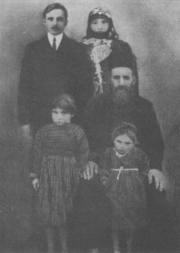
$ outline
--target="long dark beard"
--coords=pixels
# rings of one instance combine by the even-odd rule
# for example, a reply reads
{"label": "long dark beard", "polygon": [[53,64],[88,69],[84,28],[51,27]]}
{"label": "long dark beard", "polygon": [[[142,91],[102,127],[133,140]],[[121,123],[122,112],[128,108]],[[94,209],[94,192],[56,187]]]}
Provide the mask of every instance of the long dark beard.
{"label": "long dark beard", "polygon": [[120,87],[114,88],[112,92],[112,99],[114,104],[118,106],[125,106],[130,104],[131,103],[135,93],[134,94],[134,89],[131,87],[122,86]]}

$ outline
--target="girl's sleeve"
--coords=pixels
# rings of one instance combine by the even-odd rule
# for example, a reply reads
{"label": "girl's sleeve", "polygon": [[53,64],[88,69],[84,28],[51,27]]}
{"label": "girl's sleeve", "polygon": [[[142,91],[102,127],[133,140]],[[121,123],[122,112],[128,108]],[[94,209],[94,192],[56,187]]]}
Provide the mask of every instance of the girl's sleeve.
{"label": "girl's sleeve", "polygon": [[34,144],[33,142],[32,157],[32,166],[30,174],[30,177],[33,178],[39,177],[41,163],[42,155],[42,140],[41,131],[38,131],[35,137]]}
{"label": "girl's sleeve", "polygon": [[84,129],[78,128],[76,132],[76,137],[78,146],[77,149],[77,159],[81,170],[83,171],[85,168],[87,164],[89,157],[89,146],[87,138],[83,130]]}

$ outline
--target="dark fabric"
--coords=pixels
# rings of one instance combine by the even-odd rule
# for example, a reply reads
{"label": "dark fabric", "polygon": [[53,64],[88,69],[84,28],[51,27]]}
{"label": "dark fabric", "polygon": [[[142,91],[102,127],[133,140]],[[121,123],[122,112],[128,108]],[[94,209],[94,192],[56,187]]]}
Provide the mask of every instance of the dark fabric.
{"label": "dark fabric", "polygon": [[78,164],[79,170],[80,171],[84,170],[88,160],[89,154],[89,149],[87,139],[83,130],[79,126],[75,124],[68,123],[61,126],[54,124],[50,124],[43,127],[36,134],[33,146],[33,161],[32,172],[39,176],[40,174],[41,164],[43,156],[49,156],[53,155],[62,156],[66,156],[68,157],[75,156]]}
{"label": "dark fabric", "polygon": [[84,116],[84,125],[89,142],[91,151],[98,154],[104,152],[106,147],[112,146],[111,135],[112,130],[116,127],[123,121],[131,123],[135,125],[138,131],[137,135],[140,145],[142,149],[148,156],[150,160],[150,167],[152,168],[161,169],[161,164],[163,156],[163,142],[162,135],[160,129],[153,106],[149,101],[139,96],[135,97],[129,104],[123,107],[119,108],[115,106],[109,97],[102,96],[102,97],[95,99],[88,107],[86,112]]}
{"label": "dark fabric", "polygon": [[[98,164],[100,161],[100,157],[107,147],[112,147],[111,134],[112,130],[116,127],[123,121],[131,123],[135,125],[138,132],[137,134],[141,149],[146,153],[150,161],[150,168],[161,169],[161,165],[163,154],[164,145],[160,129],[153,106],[149,101],[139,96],[135,96],[131,102],[123,108],[117,108],[109,97],[103,96],[93,99],[88,106],[84,116],[84,126],[88,139],[92,156]],[[158,247],[161,241],[159,237],[160,233],[163,239],[163,228],[166,223],[167,217],[169,215],[162,215],[160,219],[159,213],[163,213],[163,209],[167,204],[164,193],[161,193],[155,189],[154,183],[149,187],[146,181],[148,190],[148,209],[151,225],[151,233],[150,235],[153,239],[149,243],[149,233],[148,236],[148,247]],[[79,204],[79,208],[88,213],[87,205]],[[105,193],[102,193],[96,201],[96,206],[102,197],[103,199]],[[92,196],[96,194],[96,189],[92,187],[91,192]],[[105,233],[102,225],[101,230],[101,234]],[[86,201],[92,201],[88,197]],[[96,208],[97,213],[100,212]],[[91,182],[88,182],[90,186]],[[86,187],[91,187],[87,185],[86,185]],[[91,245],[93,246],[93,241]]]}
{"label": "dark fabric", "polygon": [[[97,83],[100,83],[100,81],[97,73],[98,69],[96,68],[100,67],[102,82],[103,93],[109,93],[111,92],[110,81],[110,70],[111,68],[115,63],[112,62],[112,55],[123,55],[127,54],[131,56],[132,63],[131,66],[132,67],[134,72],[137,79],[135,91],[137,95],[138,93],[138,78],[137,67],[136,58],[132,51],[130,45],[126,42],[122,40],[116,39],[111,40],[109,39],[101,39],[89,38],[85,38],[83,41],[84,44],[87,45],[87,52],[89,56],[89,58],[91,62],[92,71],[94,84],[94,89],[96,89]],[[94,55],[93,56],[93,51],[96,51],[98,55],[98,59],[100,60],[100,64],[95,63],[93,59]]]}
{"label": "dark fabric", "polygon": [[37,41],[33,42],[27,46],[22,64],[18,95],[18,116],[20,124],[30,124],[35,130],[51,121],[50,114],[50,110],[53,99],[58,95],[65,92],[69,93],[74,97],[78,107],[78,114],[83,109],[92,93],[92,87],[90,65],[86,55],[84,45],[78,43],[64,35],[60,47],[55,51],[50,45],[47,36],[44,37]]}
{"label": "dark fabric", "polygon": [[[133,68],[133,72],[135,75],[136,79],[136,83],[135,92],[137,96],[139,93],[138,85],[139,85],[138,71],[137,60],[136,62],[136,57],[129,44],[126,42],[122,40],[120,40],[114,39],[112,45],[112,52],[108,60],[108,63],[111,68],[117,64],[115,62],[113,65],[113,55],[120,55],[118,56],[122,55],[122,56],[127,54],[131,59],[131,65],[130,63],[132,70]],[[118,61],[119,60],[115,61],[118,62]]]}
{"label": "dark fabric", "polygon": [[112,211],[110,202],[105,193],[104,189],[100,183],[98,177],[97,177],[89,181],[82,179],[79,184],[77,194],[74,203],[74,207],[69,224],[70,232],[70,240],[73,248],[84,249],[109,246],[111,242],[110,239],[111,219],[111,215]]}
{"label": "dark fabric", "polygon": [[165,159],[164,163],[165,171],[168,177],[170,185],[168,194],[168,198],[171,204],[172,212],[174,216],[174,225],[173,223],[176,233],[176,242],[174,242],[174,243],[179,250],[180,248],[180,123],[179,123],[173,127],[167,137],[167,143],[165,151]]}
{"label": "dark fabric", "polygon": [[[124,156],[120,157],[117,156],[113,148],[108,148],[105,152],[102,158],[101,165],[101,180],[105,186],[107,195],[111,202],[113,208],[112,225],[114,229],[128,230],[137,229],[146,225],[148,221],[147,214],[147,205],[145,185],[145,179],[147,176],[149,169],[149,164],[148,159],[144,152],[138,148],[134,147],[129,153]],[[120,167],[124,169],[120,172],[116,170],[121,168]],[[137,169],[133,171],[129,169]]]}
{"label": "dark fabric", "polygon": [[88,160],[89,151],[87,139],[82,129],[78,126],[74,124],[66,124],[59,126],[51,124],[44,127],[37,132],[33,149],[33,165],[32,172],[36,174],[39,179],[40,187],[38,192],[39,200],[38,207],[40,215],[40,218],[45,225],[54,225],[58,226],[64,224],[67,219],[67,215],[72,209],[73,198],[75,195],[81,172],[84,170]]}

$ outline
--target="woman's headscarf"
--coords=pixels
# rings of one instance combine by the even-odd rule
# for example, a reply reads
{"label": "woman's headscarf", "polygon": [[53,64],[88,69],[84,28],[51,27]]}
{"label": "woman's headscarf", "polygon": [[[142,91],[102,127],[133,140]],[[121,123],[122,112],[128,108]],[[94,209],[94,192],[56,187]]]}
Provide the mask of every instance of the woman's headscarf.
{"label": "woman's headscarf", "polygon": [[106,39],[118,39],[119,36],[118,35],[115,29],[111,15],[109,11],[103,9],[99,7],[94,9],[89,13],[88,19],[88,23],[87,27],[86,36],[85,38],[90,38],[95,37],[95,38],[97,37],[97,33],[92,31],[90,25],[93,20],[97,18],[103,18],[107,19],[109,23],[109,27],[108,31],[102,34],[103,38]]}

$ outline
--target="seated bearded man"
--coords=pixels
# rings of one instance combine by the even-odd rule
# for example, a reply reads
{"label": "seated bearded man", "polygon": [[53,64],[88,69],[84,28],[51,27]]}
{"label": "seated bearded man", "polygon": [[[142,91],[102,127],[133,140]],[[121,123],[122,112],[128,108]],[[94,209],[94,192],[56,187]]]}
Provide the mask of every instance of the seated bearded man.
{"label": "seated bearded man", "polygon": [[[134,55],[128,52],[120,52],[119,55],[116,51],[116,54],[112,54],[109,60],[109,65],[111,76],[111,93],[95,98],[88,106],[84,115],[84,126],[89,142],[91,153],[90,160],[86,170],[83,175],[85,180],[80,183],[79,188],[79,196],[76,208],[76,223],[79,219],[78,227],[80,228],[84,220],[89,220],[91,223],[91,230],[94,236],[91,236],[91,248],[99,248],[100,236],[109,224],[108,214],[111,216],[108,202],[105,198],[105,194],[101,190],[100,183],[97,182],[97,178],[99,158],[106,148],[112,146],[111,135],[112,130],[122,122],[128,122],[136,126],[137,130],[137,135],[141,149],[148,155],[150,163],[150,169],[148,176],[149,185],[147,184],[149,204],[149,213],[153,221],[157,218],[153,216],[156,211],[161,212],[161,206],[159,206],[159,199],[164,198],[165,179],[163,174],[161,171],[161,163],[163,156],[163,152],[164,146],[161,132],[152,103],[139,95],[134,69],[136,62]],[[83,239],[89,241],[90,235],[85,238],[85,234],[88,234],[88,227],[86,223],[86,231],[83,232]],[[94,218],[90,219],[91,215],[89,210],[94,210],[93,213]],[[103,220],[103,216],[107,218],[102,222],[102,226],[98,223]],[[104,209],[100,208],[100,202]],[[83,219],[83,214],[85,215]]]}

